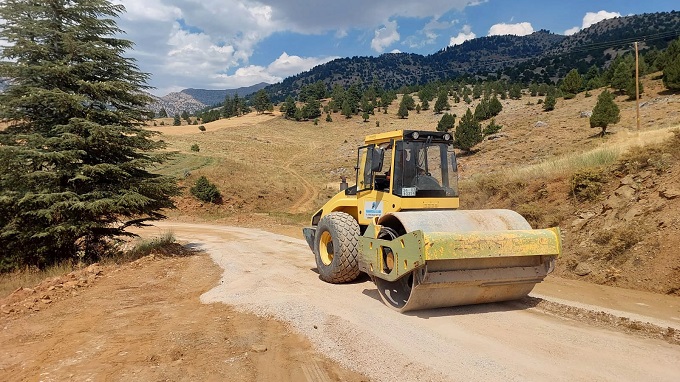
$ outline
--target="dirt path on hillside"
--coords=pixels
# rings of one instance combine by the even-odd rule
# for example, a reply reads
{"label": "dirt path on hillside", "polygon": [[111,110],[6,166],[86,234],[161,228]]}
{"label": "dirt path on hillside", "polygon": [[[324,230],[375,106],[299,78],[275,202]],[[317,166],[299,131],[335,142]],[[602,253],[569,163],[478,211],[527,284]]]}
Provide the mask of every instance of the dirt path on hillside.
{"label": "dirt path on hillside", "polygon": [[[359,382],[367,379],[338,366],[314,350],[309,342],[301,336],[293,334],[279,322],[236,311],[223,303],[201,304],[200,295],[219,283],[221,271],[206,254],[186,257],[155,260],[144,259],[122,268],[102,267],[94,284],[85,289],[78,289],[77,295],[58,301],[55,289],[43,291],[38,297],[50,303],[39,302],[39,311],[17,316],[0,313],[0,380],[5,381],[216,381],[344,381]],[[43,294],[52,295],[52,299],[44,299]]]}
{"label": "dirt path on hillside", "polygon": [[299,167],[299,161],[304,157],[309,155],[309,152],[318,151],[318,145],[314,143],[311,143],[310,148],[293,156],[285,165],[280,167],[280,168],[294,177],[298,180],[299,184],[303,189],[301,194],[294,196],[294,203],[289,209],[291,213],[297,213],[309,211],[315,207],[310,204],[315,201],[319,194],[316,188],[310,181],[308,181],[306,176],[302,176],[299,172],[294,169],[293,166],[298,165]]}

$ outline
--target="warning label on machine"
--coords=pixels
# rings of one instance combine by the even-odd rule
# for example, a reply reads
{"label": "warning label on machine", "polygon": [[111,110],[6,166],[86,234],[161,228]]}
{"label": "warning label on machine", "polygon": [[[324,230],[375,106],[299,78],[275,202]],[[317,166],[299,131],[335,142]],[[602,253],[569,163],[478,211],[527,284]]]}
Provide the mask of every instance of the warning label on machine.
{"label": "warning label on machine", "polygon": [[365,217],[368,218],[372,218],[381,216],[383,212],[383,202],[378,202],[375,201],[371,202],[366,202],[365,205]]}

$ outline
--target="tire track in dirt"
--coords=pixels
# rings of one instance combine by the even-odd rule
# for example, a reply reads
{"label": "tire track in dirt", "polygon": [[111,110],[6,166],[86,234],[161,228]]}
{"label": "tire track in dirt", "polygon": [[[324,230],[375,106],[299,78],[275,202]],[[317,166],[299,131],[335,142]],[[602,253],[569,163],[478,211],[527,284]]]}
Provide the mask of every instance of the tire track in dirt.
{"label": "tire track in dirt", "polygon": [[292,213],[300,213],[309,211],[310,205],[319,195],[318,191],[311,182],[310,182],[296,170],[292,166],[298,162],[299,158],[304,156],[310,152],[314,151],[318,148],[318,144],[312,143],[310,148],[291,157],[289,161],[284,165],[279,167],[297,179],[302,187],[303,188],[301,196],[293,200],[293,205],[288,209]]}

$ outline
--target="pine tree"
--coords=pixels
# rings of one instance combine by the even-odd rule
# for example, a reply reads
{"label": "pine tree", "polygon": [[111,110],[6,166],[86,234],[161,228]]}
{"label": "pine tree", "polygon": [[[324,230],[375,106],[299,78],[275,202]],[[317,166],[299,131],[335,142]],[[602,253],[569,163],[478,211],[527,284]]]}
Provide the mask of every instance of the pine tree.
{"label": "pine tree", "polygon": [[565,94],[563,98],[568,99],[573,98],[575,94],[579,92],[582,86],[583,81],[577,69],[572,69],[566,76],[563,81],[562,85],[562,89]]}
{"label": "pine tree", "polygon": [[406,106],[409,111],[414,110],[416,106],[415,101],[412,96],[408,94],[404,94],[402,101]]}
{"label": "pine tree", "polygon": [[512,99],[516,100],[521,99],[521,88],[520,84],[513,84],[510,88],[509,93],[509,97]]}
{"label": "pine tree", "polygon": [[429,103],[427,99],[423,99],[423,100],[421,104],[421,110],[429,110]]}
{"label": "pine tree", "polygon": [[489,113],[491,117],[497,116],[501,111],[502,111],[503,107],[501,103],[498,99],[495,94],[494,94],[489,101]]}
{"label": "pine tree", "polygon": [[448,93],[444,91],[440,92],[437,99],[433,110],[435,114],[440,114],[445,110],[448,108],[446,107],[450,108],[450,104],[448,102]]}
{"label": "pine tree", "polygon": [[619,122],[620,118],[620,110],[614,101],[614,97],[609,91],[605,90],[598,96],[598,100],[590,118],[590,128],[600,127],[602,129],[601,134],[602,138],[606,134],[606,130],[609,124],[613,124]]}
{"label": "pine tree", "polygon": [[443,132],[447,132],[455,127],[455,116],[452,115],[448,113],[444,113],[444,114],[438,123],[437,127],[437,131]]}
{"label": "pine tree", "polygon": [[634,68],[628,60],[620,60],[616,66],[614,70],[613,75],[611,81],[611,86],[618,91],[622,92],[626,92],[626,89],[630,88],[630,83],[632,82],[634,87],[634,79],[632,73],[634,73]]}
{"label": "pine tree", "polygon": [[586,89],[591,90],[596,89],[603,86],[599,68],[595,65],[592,65],[586,74],[583,79],[586,84]]}
{"label": "pine tree", "polygon": [[461,119],[454,133],[454,146],[466,152],[471,152],[472,148],[477,144],[481,142],[483,138],[482,133],[481,124],[477,121],[475,119],[470,109],[468,108],[465,114]]}
{"label": "pine tree", "polygon": [[309,98],[307,103],[303,107],[303,114],[306,119],[315,119],[321,116],[321,104],[319,100],[315,98]]}
{"label": "pine tree", "polygon": [[556,103],[556,98],[554,94],[554,92],[549,92],[546,96],[545,101],[543,105],[543,110],[546,111],[551,111],[555,109]]}
{"label": "pine tree", "polygon": [[122,56],[134,43],[116,37],[122,34],[115,21],[124,10],[124,6],[111,4],[108,0],[46,1],[5,0],[0,8],[0,37],[10,43],[1,50],[0,77],[12,78],[11,84],[0,96],[0,118],[9,121],[9,126],[0,132],[0,268],[6,270],[23,265],[43,265],[69,258],[95,259],[109,244],[108,238],[130,234],[126,228],[163,218],[160,209],[173,207],[171,197],[179,193],[175,179],[150,173],[147,169],[166,160],[168,155],[152,153],[164,147],[162,142],[152,138],[157,133],[141,128],[149,113],[145,106],[152,100],[143,93],[148,75],[139,71],[133,60]]}
{"label": "pine tree", "polygon": [[487,98],[483,98],[480,102],[475,109],[474,116],[476,120],[481,121],[485,120],[491,117],[489,109],[489,101]]}
{"label": "pine tree", "polygon": [[680,38],[671,43],[664,54],[664,59],[666,63],[663,69],[663,83],[665,87],[671,90],[676,91],[680,90]]}
{"label": "pine tree", "polygon": [[167,112],[165,108],[161,108],[158,114],[158,117],[161,118],[167,118],[168,116]]}
{"label": "pine tree", "polygon": [[261,114],[271,109],[273,106],[266,92],[262,89],[255,94],[254,101],[254,107],[257,113]]}
{"label": "pine tree", "polygon": [[406,101],[405,103],[403,98],[402,101],[401,100],[397,114],[401,119],[402,119],[406,118],[409,114],[407,105]]}
{"label": "pine tree", "polygon": [[294,119],[297,109],[295,101],[292,96],[288,96],[285,101],[285,102],[282,107],[284,115],[286,119]]}
{"label": "pine tree", "polygon": [[173,126],[179,126],[181,125],[181,121],[179,113],[174,115]]}
{"label": "pine tree", "polygon": [[352,117],[352,109],[349,100],[345,99],[344,100],[342,104],[342,108],[341,114],[343,115],[348,119]]}

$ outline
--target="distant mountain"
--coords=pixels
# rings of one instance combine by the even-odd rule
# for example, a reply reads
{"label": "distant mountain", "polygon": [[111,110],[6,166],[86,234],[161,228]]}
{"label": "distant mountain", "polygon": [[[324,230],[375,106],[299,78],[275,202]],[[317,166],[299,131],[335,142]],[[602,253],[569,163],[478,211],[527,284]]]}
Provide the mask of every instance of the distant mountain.
{"label": "distant mountain", "polygon": [[184,111],[192,113],[208,106],[198,101],[189,95],[181,92],[174,92],[162,97],[150,95],[154,101],[147,106],[152,111],[156,113],[160,112],[161,109],[165,109],[169,117],[177,114],[182,114]]}
{"label": "distant mountain", "polygon": [[181,92],[190,96],[207,106],[217,105],[223,103],[227,95],[233,97],[236,93],[240,97],[244,97],[256,92],[268,86],[269,84],[263,82],[261,83],[247,87],[242,87],[237,89],[217,90],[194,89],[192,88],[182,90]]}
{"label": "distant mountain", "polygon": [[604,68],[618,53],[631,50],[633,40],[641,41],[641,49],[652,47],[665,48],[669,42],[680,35],[680,12],[674,11],[620,17],[599,22],[571,36],[560,35],[541,30],[526,36],[490,36],[473,39],[458,45],[445,48],[428,56],[407,53],[385,54],[375,57],[363,57],[341,58],[315,67],[308,71],[285,79],[281,82],[264,88],[274,101],[282,101],[286,96],[298,94],[303,86],[322,80],[330,90],[335,83],[347,87],[356,82],[366,86],[374,83],[386,89],[397,89],[401,87],[458,77],[462,75],[501,76],[516,81],[528,82],[533,81],[541,82],[554,81],[562,77],[572,68],[577,68],[584,73],[593,64]]}
{"label": "distant mountain", "polygon": [[169,116],[180,114],[184,111],[191,113],[205,108],[223,103],[227,95],[231,97],[237,94],[241,97],[245,97],[267,86],[267,83],[261,83],[248,87],[243,87],[236,89],[216,90],[196,89],[190,88],[161,97],[150,95],[154,101],[149,105],[149,109],[157,113],[164,108]]}
{"label": "distant mountain", "polygon": [[566,38],[539,57],[518,65],[513,69],[519,74],[527,71],[542,72],[545,78],[554,81],[563,77],[569,70],[576,68],[583,74],[593,65],[602,68],[607,67],[616,56],[634,51],[634,42],[639,42],[639,49],[642,54],[651,49],[665,49],[672,40],[677,39],[680,34],[680,11],[665,12],[626,16],[603,20]]}

